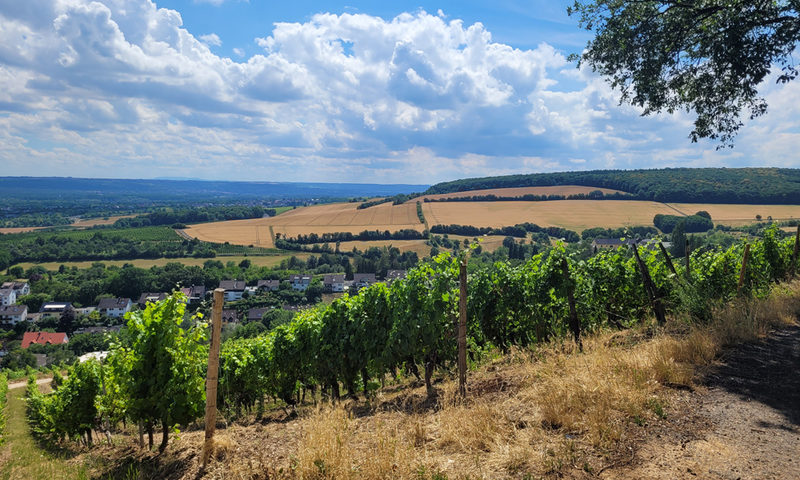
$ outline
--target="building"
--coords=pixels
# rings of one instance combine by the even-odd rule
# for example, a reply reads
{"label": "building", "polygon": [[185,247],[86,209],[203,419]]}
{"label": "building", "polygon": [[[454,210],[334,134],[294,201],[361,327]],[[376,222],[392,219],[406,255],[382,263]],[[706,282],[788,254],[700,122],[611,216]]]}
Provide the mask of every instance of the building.
{"label": "building", "polygon": [[10,305],[0,306],[0,323],[15,325],[16,324],[27,320],[28,311],[28,307],[23,304]]}
{"label": "building", "polygon": [[407,275],[407,270],[388,270],[385,279],[390,285],[393,281],[401,279],[405,279]]}
{"label": "building", "polygon": [[30,294],[30,285],[26,282],[4,282],[0,287],[0,289],[13,289],[16,293],[17,298],[21,296],[28,295]]}
{"label": "building", "polygon": [[376,277],[374,273],[356,273],[353,277],[353,284],[355,288],[363,288],[373,284],[376,282]]}
{"label": "building", "polygon": [[168,294],[163,292],[146,292],[141,294],[137,303],[140,308],[142,309],[146,308],[147,303],[153,303],[164,300],[168,297]]}
{"label": "building", "polygon": [[97,310],[102,314],[108,317],[117,318],[122,318],[125,314],[131,310],[132,302],[130,298],[103,298],[98,302]]}
{"label": "building", "polygon": [[323,287],[326,292],[343,292],[345,284],[345,274],[326,274],[323,278]]}
{"label": "building", "polygon": [[66,333],[61,332],[57,333],[45,332],[25,332],[22,339],[21,348],[28,348],[31,344],[48,345],[46,344],[56,345],[68,343],[68,337]]}
{"label": "building", "polygon": [[266,308],[253,308],[248,310],[247,317],[247,322],[260,322],[265,313],[273,309],[266,306]]}
{"label": "building", "polygon": [[67,308],[72,308],[71,302],[47,302],[49,303],[44,303],[40,309],[41,317],[60,317]]}
{"label": "building", "polygon": [[224,280],[220,282],[219,287],[225,290],[224,297],[226,302],[230,302],[234,301],[241,300],[245,291],[246,286],[246,282],[242,280]]}
{"label": "building", "polygon": [[12,305],[16,304],[17,293],[14,289],[10,288],[4,288],[0,290],[0,306],[5,306]]}
{"label": "building", "polygon": [[189,303],[200,303],[206,299],[207,291],[206,287],[202,285],[194,285],[190,287],[190,292],[188,295],[189,299]]}
{"label": "building", "polygon": [[262,291],[275,291],[279,290],[280,284],[280,280],[259,280],[257,284],[257,288]]}
{"label": "building", "polygon": [[115,325],[111,326],[97,326],[85,327],[79,328],[74,331],[74,334],[84,334],[82,333],[91,334],[118,333],[121,329],[122,325]]}
{"label": "building", "polygon": [[289,277],[289,281],[293,289],[299,291],[304,291],[308,288],[310,284],[312,279],[312,275],[302,274],[294,274]]}
{"label": "building", "polygon": [[224,325],[232,323],[238,323],[239,322],[237,311],[234,309],[223,309],[222,314],[222,324]]}

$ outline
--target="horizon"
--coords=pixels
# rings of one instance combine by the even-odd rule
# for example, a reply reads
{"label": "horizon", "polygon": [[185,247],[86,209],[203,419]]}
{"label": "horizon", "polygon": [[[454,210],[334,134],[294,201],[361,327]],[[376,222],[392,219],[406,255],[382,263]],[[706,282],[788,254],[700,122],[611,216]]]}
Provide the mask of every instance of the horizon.
{"label": "horizon", "polygon": [[384,3],[363,1],[334,4],[310,1],[281,5],[229,0],[129,0],[92,2],[43,0],[33,6],[26,3],[0,5],[0,83],[0,158],[8,175],[29,176],[43,172],[59,177],[106,178],[113,171],[122,179],[192,178],[208,181],[265,181],[299,183],[433,184],[456,179],[513,174],[610,169],[705,167],[758,167],[770,158],[772,168],[798,168],[800,163],[795,152],[800,142],[800,88],[796,82],[776,85],[777,69],[759,88],[770,105],[767,115],[745,122],[732,148],[717,149],[715,141],[689,142],[690,118],[685,112],[640,117],[641,110],[619,103],[619,97],[600,76],[567,60],[592,38],[565,11],[569,1],[525,3],[510,0],[494,5],[463,2]]}

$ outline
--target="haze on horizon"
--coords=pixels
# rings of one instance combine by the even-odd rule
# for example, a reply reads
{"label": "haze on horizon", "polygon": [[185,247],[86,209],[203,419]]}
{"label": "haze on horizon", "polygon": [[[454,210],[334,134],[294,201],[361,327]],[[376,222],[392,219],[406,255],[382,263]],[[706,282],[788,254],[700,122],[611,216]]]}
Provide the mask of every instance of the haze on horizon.
{"label": "haze on horizon", "polygon": [[235,0],[29,0],[0,2],[0,156],[5,176],[65,176],[99,178],[153,178],[176,177],[218,180],[429,184],[463,177],[585,169],[726,166],[800,167],[800,86],[795,82],[779,86],[771,76],[760,90],[769,103],[769,113],[754,121],[746,121],[733,149],[717,150],[714,142],[689,143],[690,118],[684,115],[641,117],[635,108],[618,105],[618,97],[600,78],[566,60],[567,54],[579,51],[589,38],[564,11],[569,1],[503,1],[489,7],[478,2],[352,2],[336,4],[304,0],[281,5]]}

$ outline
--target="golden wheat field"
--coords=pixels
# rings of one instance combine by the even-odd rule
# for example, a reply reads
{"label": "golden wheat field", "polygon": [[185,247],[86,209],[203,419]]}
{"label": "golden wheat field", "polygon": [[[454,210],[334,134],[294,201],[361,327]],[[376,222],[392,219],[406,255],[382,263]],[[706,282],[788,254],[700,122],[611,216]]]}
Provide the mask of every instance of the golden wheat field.
{"label": "golden wheat field", "polygon": [[646,201],[608,200],[560,200],[541,202],[462,202],[428,203],[423,205],[423,212],[430,225],[439,224],[449,224],[472,225],[480,227],[499,227],[529,222],[544,226],[556,226],[578,231],[597,226],[612,228],[635,225],[651,225],[655,214],[677,214],[674,210],[661,203]]}
{"label": "golden wheat field", "polygon": [[189,235],[204,241],[266,247],[274,247],[274,234],[280,234],[284,236],[293,237],[301,234],[343,232],[358,233],[365,230],[397,231],[403,229],[412,229],[420,231],[424,229],[417,216],[415,203],[395,206],[388,203],[365,209],[357,209],[358,203],[335,203],[294,209],[277,216],[268,218],[228,221],[194,225],[190,226],[184,231]]}
{"label": "golden wheat field", "polygon": [[[701,210],[709,211],[715,223],[737,225],[755,222],[755,215],[760,214],[765,221],[769,215],[777,220],[800,218],[800,205],[732,205],[710,204],[667,204],[649,201],[621,200],[560,200],[540,202],[510,201],[486,202],[430,202],[421,204],[428,226],[455,224],[482,227],[499,227],[529,222],[544,226],[557,226],[580,232],[586,228],[597,227],[613,228],[639,225],[651,227],[655,214],[690,215]],[[318,205],[294,209],[275,217],[221,222],[193,225],[184,231],[189,235],[205,241],[267,247],[273,247],[275,234],[292,237],[302,234],[341,232],[359,233],[364,230],[396,231],[403,229],[424,230],[424,225],[419,222],[416,212],[416,200],[402,205],[383,204],[365,209],[357,209],[357,203],[343,203]],[[367,247],[392,244],[402,250],[423,251],[428,250],[422,241],[395,241],[367,244],[363,242],[346,242],[340,247],[350,249],[355,246],[362,250]]]}
{"label": "golden wheat field", "polygon": [[757,222],[756,215],[760,215],[766,221],[770,215],[775,221],[782,220],[796,219],[800,218],[800,206],[796,205],[758,205],[736,204],[688,204],[677,203],[673,204],[668,204],[684,214],[691,215],[698,211],[705,210],[710,214],[714,222],[732,226],[751,224]]}
{"label": "golden wheat field", "polygon": [[562,195],[566,196],[570,195],[583,194],[598,190],[605,194],[624,193],[624,192],[617,190],[602,188],[572,185],[565,185],[561,186],[545,186],[529,187],[507,188],[487,189],[441,194],[427,195],[409,200],[409,204],[428,199],[456,198],[460,197],[493,195],[507,197],[521,197],[525,195]]}
{"label": "golden wheat field", "polygon": [[[379,240],[375,241],[360,241],[340,242],[340,251],[351,251],[354,247],[359,250],[364,251],[371,247],[394,247],[398,249],[402,252],[410,251],[415,252],[421,257],[429,256],[431,250],[431,246],[427,245],[425,240]],[[483,250],[492,252],[501,246],[505,237],[501,236],[483,236],[478,239]],[[471,242],[473,237],[454,235],[447,236],[452,240],[457,240],[461,242],[466,239]]]}

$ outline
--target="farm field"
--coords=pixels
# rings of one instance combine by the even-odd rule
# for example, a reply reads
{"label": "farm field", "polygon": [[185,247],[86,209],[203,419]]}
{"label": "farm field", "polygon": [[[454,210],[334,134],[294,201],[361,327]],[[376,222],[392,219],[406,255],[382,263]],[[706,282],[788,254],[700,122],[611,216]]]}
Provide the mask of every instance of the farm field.
{"label": "farm field", "polygon": [[479,227],[499,227],[529,222],[544,226],[557,226],[580,232],[584,229],[599,226],[614,228],[632,225],[652,225],[653,217],[657,214],[675,214],[676,212],[662,203],[647,201],[619,200],[560,200],[541,202],[461,202],[427,203],[423,205],[423,212],[430,225],[445,224],[473,225]]}
{"label": "farm field", "polygon": [[332,204],[318,205],[290,210],[278,216],[258,219],[249,219],[191,225],[184,232],[189,235],[204,241],[221,243],[228,242],[235,244],[270,248],[274,246],[273,233],[291,237],[300,234],[310,233],[347,232],[358,233],[364,230],[386,230],[395,231],[403,229],[413,229],[421,231],[425,228],[418,220],[415,203],[394,206],[389,203],[366,209],[357,209],[358,203],[338,203]]}
{"label": "farm field", "polygon": [[261,256],[220,256],[213,258],[169,258],[147,259],[121,260],[93,261],[63,262],[54,262],[36,263],[28,262],[17,264],[23,268],[27,269],[38,264],[48,270],[58,270],[61,264],[67,267],[87,268],[96,263],[102,263],[107,266],[116,266],[121,267],[127,263],[140,268],[149,268],[155,266],[161,267],[169,263],[180,263],[189,266],[202,266],[207,260],[216,260],[220,261],[224,264],[231,261],[237,264],[246,259],[250,260],[253,265],[268,267],[273,267],[279,264],[283,260],[293,256],[305,260],[312,254],[300,252],[279,255]]}
{"label": "farm field", "polygon": [[[765,219],[770,216],[777,220],[800,218],[800,205],[667,204],[653,201],[623,200],[559,200],[539,202],[509,201],[483,202],[430,202],[421,204],[428,225],[447,224],[471,225],[479,227],[499,227],[529,222],[544,226],[557,226],[580,232],[587,228],[596,227],[614,228],[637,225],[651,226],[655,214],[677,215],[682,214],[690,215],[701,210],[709,211],[715,223],[738,225],[755,222],[755,215],[760,214]],[[339,232],[359,233],[364,230],[388,230],[413,229],[421,231],[425,228],[418,220],[416,214],[416,200],[402,205],[394,206],[389,203],[359,210],[356,203],[345,203],[318,205],[294,209],[278,216],[269,218],[240,220],[192,225],[183,231],[188,235],[205,241],[262,247],[274,247],[273,233],[293,237],[301,234]],[[376,246],[392,244],[402,250],[422,251],[423,242],[411,240],[381,242],[369,242]],[[346,242],[339,248],[350,249],[355,246],[362,250],[369,246],[362,242]]]}
{"label": "farm field", "polygon": [[490,189],[476,190],[443,194],[426,195],[410,200],[406,203],[413,203],[427,199],[436,199],[491,195],[510,197],[521,197],[525,195],[562,195],[566,196],[570,195],[583,194],[598,190],[605,194],[626,193],[621,191],[612,189],[572,185],[564,185],[562,186],[546,186]]}
{"label": "farm field", "polygon": [[[340,250],[345,252],[350,251],[355,247],[360,250],[364,251],[371,247],[377,247],[392,246],[397,248],[402,252],[411,251],[416,252],[420,258],[430,255],[431,246],[427,245],[424,240],[377,240],[375,241],[352,241],[340,243]],[[501,236],[484,236],[479,238],[481,246],[483,250],[492,252],[501,246],[505,237]],[[463,241],[465,238],[471,241],[473,237],[454,235],[447,235],[452,240]]]}
{"label": "farm field", "polygon": [[[90,228],[97,225],[108,225],[112,224],[118,220],[124,218],[130,218],[136,215],[123,215],[121,216],[114,216],[106,218],[96,218],[80,220],[69,225],[61,225],[58,227],[67,228],[72,228],[79,229]],[[24,227],[4,228],[0,228],[0,234],[9,234],[29,232],[52,227],[43,226],[41,227]]]}
{"label": "farm field", "polygon": [[770,215],[775,221],[795,219],[800,218],[800,205],[758,205],[736,204],[684,204],[676,203],[674,204],[668,204],[683,213],[689,215],[696,213],[697,211],[704,210],[710,214],[714,222],[734,226],[751,224],[757,222],[756,215],[760,215],[765,221]]}

